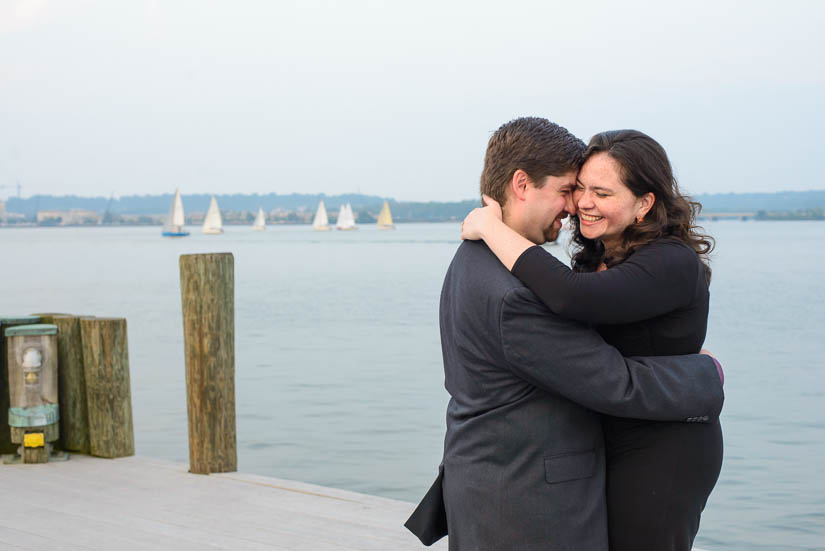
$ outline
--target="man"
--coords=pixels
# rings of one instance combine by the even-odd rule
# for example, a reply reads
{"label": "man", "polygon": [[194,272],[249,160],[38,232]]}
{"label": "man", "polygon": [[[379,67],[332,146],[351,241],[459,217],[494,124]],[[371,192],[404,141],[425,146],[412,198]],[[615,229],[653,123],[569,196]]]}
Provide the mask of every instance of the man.
{"label": "man", "polygon": [[[459,248],[445,277],[440,306],[440,323],[446,387],[451,397],[448,407],[444,457],[437,480],[406,525],[428,545],[448,532],[450,550],[547,550],[608,551],[605,496],[605,461],[599,412],[616,416],[670,421],[714,419],[721,410],[723,395],[717,367],[709,356],[626,359],[585,326],[556,316],[499,262],[482,241],[465,241]],[[574,212],[572,192],[585,145],[563,128],[541,118],[520,118],[503,125],[489,140],[481,182],[481,191],[502,203],[504,222],[536,245],[556,239],[566,214]]]}

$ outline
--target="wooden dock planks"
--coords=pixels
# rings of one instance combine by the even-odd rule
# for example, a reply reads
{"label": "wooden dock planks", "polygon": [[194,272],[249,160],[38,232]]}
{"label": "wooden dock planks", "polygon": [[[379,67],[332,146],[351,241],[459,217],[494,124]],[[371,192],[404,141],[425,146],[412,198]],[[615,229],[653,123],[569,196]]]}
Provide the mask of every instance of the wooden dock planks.
{"label": "wooden dock planks", "polygon": [[447,550],[447,538],[426,549],[402,525],[414,508],[414,504],[325,487],[255,475],[236,473],[201,475],[187,473],[187,465],[138,457],[104,459],[74,454],[68,462],[27,465],[0,465],[0,488],[4,488],[0,506],[0,549],[7,551],[99,551],[103,550],[134,551],[365,551]]}
{"label": "wooden dock planks", "polygon": [[[329,488],[260,476],[237,473],[198,475],[187,473],[187,465],[136,457],[109,460],[76,455],[64,463],[0,466],[0,485],[4,490],[4,499],[0,501],[0,548],[30,551],[43,549],[96,550],[230,550],[269,551],[292,550],[419,550],[425,548],[402,526],[414,506],[408,503]],[[445,539],[429,549],[445,550],[447,546]]]}

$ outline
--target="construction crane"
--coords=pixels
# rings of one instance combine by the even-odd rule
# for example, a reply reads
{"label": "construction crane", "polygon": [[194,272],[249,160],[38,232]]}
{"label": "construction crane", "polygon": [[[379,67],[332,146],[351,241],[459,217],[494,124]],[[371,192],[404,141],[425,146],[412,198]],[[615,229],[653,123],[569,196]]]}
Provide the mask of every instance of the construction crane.
{"label": "construction crane", "polygon": [[101,222],[104,224],[111,224],[114,220],[114,216],[112,212],[111,213],[111,208],[112,204],[116,197],[115,191],[112,191],[104,213]]}
{"label": "construction crane", "polygon": [[9,184],[4,184],[0,185],[0,190],[3,189],[11,187],[16,187],[17,195],[17,199],[21,198],[21,189],[22,187],[18,180],[14,186],[13,186]]}

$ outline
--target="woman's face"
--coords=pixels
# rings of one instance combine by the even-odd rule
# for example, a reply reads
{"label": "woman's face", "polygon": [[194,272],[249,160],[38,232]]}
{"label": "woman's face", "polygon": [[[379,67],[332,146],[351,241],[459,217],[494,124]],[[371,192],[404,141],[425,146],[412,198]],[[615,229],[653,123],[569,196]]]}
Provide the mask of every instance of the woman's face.
{"label": "woman's face", "polygon": [[637,217],[646,215],[653,203],[654,197],[651,192],[638,199],[621,180],[620,165],[606,153],[597,153],[586,161],[579,173],[574,198],[580,223],[581,232],[587,239],[601,239],[607,248],[620,240],[622,234],[627,227],[635,222]]}

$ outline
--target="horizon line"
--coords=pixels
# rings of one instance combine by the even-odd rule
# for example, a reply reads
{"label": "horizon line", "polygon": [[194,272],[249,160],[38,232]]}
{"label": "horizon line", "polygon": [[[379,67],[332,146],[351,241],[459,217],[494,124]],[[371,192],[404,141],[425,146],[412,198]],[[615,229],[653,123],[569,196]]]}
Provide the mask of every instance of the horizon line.
{"label": "horizon line", "polygon": [[[332,195],[323,192],[317,193],[300,193],[296,192],[286,193],[271,192],[263,194],[258,192],[240,193],[214,193],[195,192],[191,193],[181,193],[182,196],[248,196],[276,196],[287,197],[291,196],[326,197],[333,198],[347,196],[357,196],[373,198],[401,203],[458,203],[472,201],[477,201],[481,196],[454,200],[410,200],[396,199],[392,197],[367,194],[356,192],[349,192]],[[98,199],[118,201],[123,198],[138,197],[162,197],[173,196],[175,193],[159,193],[155,194],[129,194],[109,196],[101,195],[89,195],[67,194],[62,195],[48,194],[37,194],[24,197],[10,196],[0,202],[7,202],[12,199],[23,200],[28,200],[40,197]],[[783,190],[773,192],[757,191],[740,192],[734,191],[709,193],[685,194],[690,197],[730,195],[776,195],[786,193],[798,193],[825,192],[825,188],[821,189]]]}

